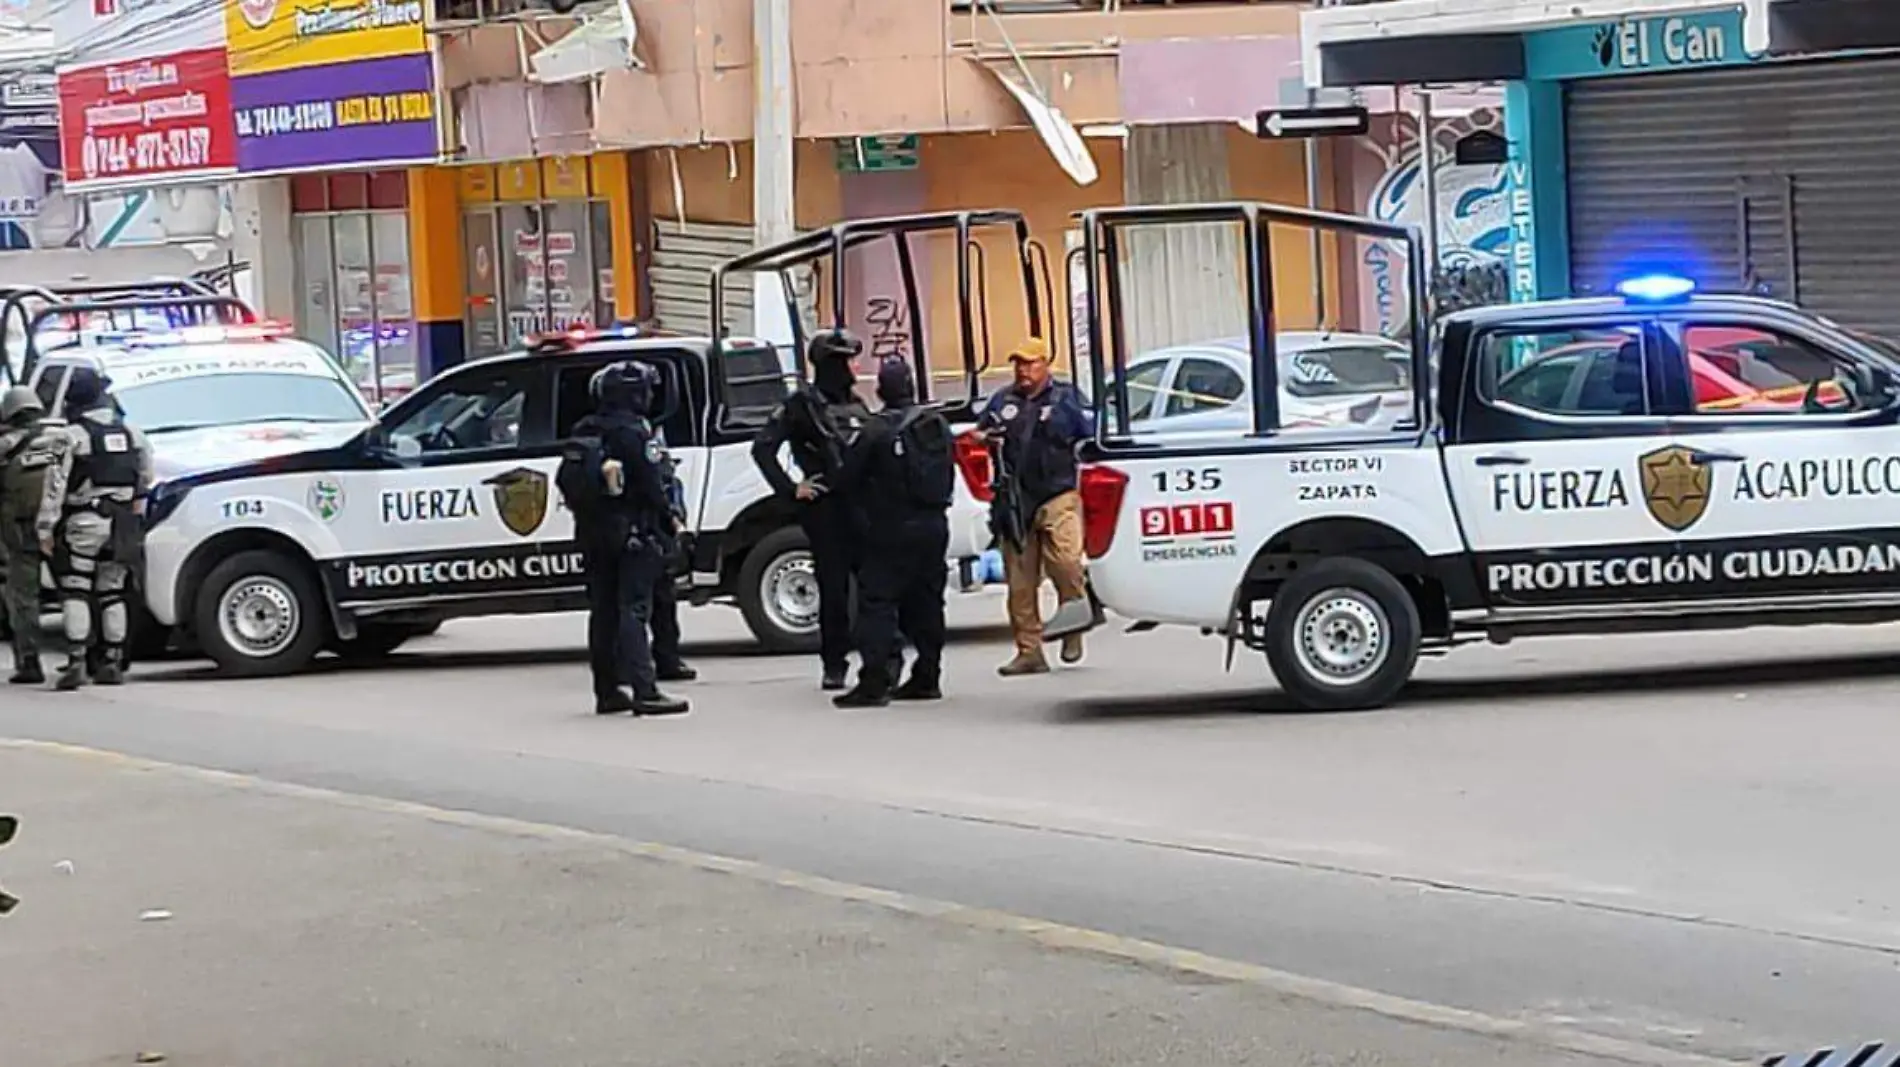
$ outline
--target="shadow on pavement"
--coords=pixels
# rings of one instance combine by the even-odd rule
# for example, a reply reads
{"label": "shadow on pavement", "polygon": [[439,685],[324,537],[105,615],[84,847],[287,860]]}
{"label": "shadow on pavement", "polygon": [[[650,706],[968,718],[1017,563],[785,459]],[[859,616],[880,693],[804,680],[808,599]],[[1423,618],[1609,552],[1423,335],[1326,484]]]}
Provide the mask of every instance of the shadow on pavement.
{"label": "shadow on pavement", "polygon": [[[300,675],[320,675],[376,671],[457,670],[584,664],[588,654],[583,646],[525,649],[431,650],[419,642],[373,662],[353,662],[329,655],[320,656]],[[749,639],[685,642],[681,650],[688,660],[753,659],[815,657],[815,653],[770,653]],[[215,668],[202,660],[185,659],[182,666],[140,670],[139,681],[202,681],[219,677]],[[953,628],[948,634],[948,643],[954,645],[990,643],[1009,636],[1007,624]]]}
{"label": "shadow on pavement", "polygon": [[[1393,707],[1470,700],[1529,699],[1706,689],[1731,690],[1845,680],[1900,677],[1900,654],[1863,655],[1663,668],[1578,671],[1519,677],[1496,677],[1450,680],[1418,680],[1407,687]],[[1327,714],[1297,708],[1276,688],[1253,690],[1089,698],[1059,701],[1050,707],[1048,719],[1054,722],[1082,722],[1272,714]]]}

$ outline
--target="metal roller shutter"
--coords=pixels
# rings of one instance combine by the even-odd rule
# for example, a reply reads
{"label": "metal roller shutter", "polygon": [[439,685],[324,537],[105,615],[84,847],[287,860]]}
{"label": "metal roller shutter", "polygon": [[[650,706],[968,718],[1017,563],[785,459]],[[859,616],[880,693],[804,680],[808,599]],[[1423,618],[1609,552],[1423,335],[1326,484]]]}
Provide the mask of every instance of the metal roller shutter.
{"label": "metal roller shutter", "polygon": [[[655,236],[649,270],[655,316],[664,330],[694,336],[710,335],[713,315],[710,306],[712,277],[719,264],[754,248],[753,229],[749,225],[715,224],[660,218],[655,221]],[[750,276],[734,276],[735,287],[724,297],[726,325],[730,332],[742,335],[752,333],[753,293]],[[804,271],[796,278],[801,313],[808,332],[816,320],[815,294],[810,271]]]}
{"label": "metal roller shutter", "polygon": [[1874,117],[1900,113],[1900,57],[1881,56],[1574,83],[1567,92],[1572,287],[1579,293],[1602,293],[1633,266],[1680,265],[1709,290],[1748,291],[1790,299],[1847,324],[1900,335],[1900,223],[1889,187],[1900,170],[1900,142]]}

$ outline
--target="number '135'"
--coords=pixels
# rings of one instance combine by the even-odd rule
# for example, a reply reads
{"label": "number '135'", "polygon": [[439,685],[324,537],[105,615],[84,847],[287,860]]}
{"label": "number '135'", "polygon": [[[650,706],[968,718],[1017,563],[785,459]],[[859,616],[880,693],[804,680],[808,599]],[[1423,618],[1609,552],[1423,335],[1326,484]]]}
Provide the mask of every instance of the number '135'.
{"label": "number '135'", "polygon": [[1223,483],[1221,471],[1216,467],[1202,468],[1180,468],[1157,471],[1153,474],[1156,491],[1161,492],[1187,493],[1201,491],[1212,491],[1220,489]]}

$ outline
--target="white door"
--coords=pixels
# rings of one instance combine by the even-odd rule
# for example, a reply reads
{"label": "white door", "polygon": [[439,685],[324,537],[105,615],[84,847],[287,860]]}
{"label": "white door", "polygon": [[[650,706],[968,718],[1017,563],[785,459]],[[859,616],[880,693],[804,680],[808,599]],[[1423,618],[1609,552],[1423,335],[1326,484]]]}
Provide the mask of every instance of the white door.
{"label": "white door", "polygon": [[1594,328],[1554,328],[1519,336],[1494,335],[1476,340],[1479,401],[1467,411],[1457,439],[1445,447],[1447,471],[1464,532],[1472,548],[1479,586],[1494,605],[1514,607],[1604,603],[1646,598],[1643,586],[1664,587],[1679,567],[1673,564],[1684,519],[1697,503],[1691,491],[1651,454],[1669,444],[1661,434],[1667,421],[1651,413],[1660,399],[1654,353],[1646,353],[1641,327],[1632,323]]}
{"label": "white door", "polygon": [[546,376],[526,362],[472,369],[446,378],[395,411],[384,427],[396,462],[379,468],[334,472],[342,492],[330,522],[343,554],[324,563],[332,595],[345,607],[363,611],[437,601],[478,599],[579,588],[583,580],[570,517],[560,503],[552,481],[559,454],[548,431]]}

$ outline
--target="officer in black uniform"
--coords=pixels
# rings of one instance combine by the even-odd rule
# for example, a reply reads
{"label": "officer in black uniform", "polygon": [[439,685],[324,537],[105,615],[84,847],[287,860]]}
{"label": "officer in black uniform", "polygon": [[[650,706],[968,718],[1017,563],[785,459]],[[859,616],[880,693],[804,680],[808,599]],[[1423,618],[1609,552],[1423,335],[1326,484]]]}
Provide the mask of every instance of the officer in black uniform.
{"label": "officer in black uniform", "polygon": [[647,416],[658,375],[648,366],[623,361],[600,370],[589,383],[596,410],[576,423],[573,438],[599,440],[603,489],[599,505],[576,515],[577,538],[585,558],[589,607],[588,645],[598,714],[632,711],[637,717],[687,713],[689,702],[661,693],[648,635],[655,587],[664,570],[664,558],[676,533],[662,473],[664,454]]}
{"label": "officer in black uniform", "polygon": [[[941,662],[945,639],[945,594],[949,532],[947,512],[952,500],[955,472],[952,428],[940,412],[917,404],[915,380],[907,361],[889,358],[880,366],[876,388],[883,406],[847,454],[840,481],[845,497],[856,504],[863,524],[863,555],[858,572],[858,627],[861,664],[857,686],[833,700],[838,707],[883,706],[891,701],[941,699]],[[899,630],[915,645],[917,656],[909,679],[893,690]]]}
{"label": "officer in black uniform", "polygon": [[651,624],[652,652],[659,682],[684,682],[696,680],[699,672],[684,661],[681,648],[682,640],[676,582],[682,567],[689,568],[684,545],[687,516],[684,487],[677,475],[677,466],[667,446],[663,429],[655,423],[653,430],[662,452],[661,473],[677,535],[654,588]]}
{"label": "officer in black uniform", "polygon": [[[798,520],[810,543],[819,591],[822,685],[825,690],[842,690],[846,685],[852,642],[850,616],[851,578],[858,559],[856,521],[837,483],[846,450],[871,416],[854,394],[855,378],[851,362],[862,352],[862,343],[843,330],[821,333],[808,345],[811,387],[801,386],[768,420],[755,439],[751,454],[764,476],[779,497],[797,502]],[[788,442],[802,478],[795,480],[778,461],[779,448]]]}

